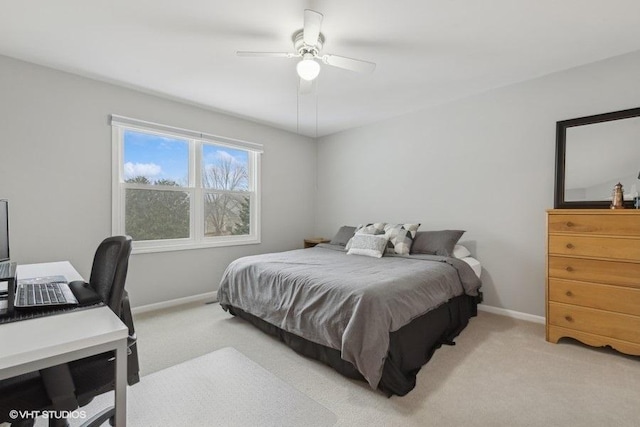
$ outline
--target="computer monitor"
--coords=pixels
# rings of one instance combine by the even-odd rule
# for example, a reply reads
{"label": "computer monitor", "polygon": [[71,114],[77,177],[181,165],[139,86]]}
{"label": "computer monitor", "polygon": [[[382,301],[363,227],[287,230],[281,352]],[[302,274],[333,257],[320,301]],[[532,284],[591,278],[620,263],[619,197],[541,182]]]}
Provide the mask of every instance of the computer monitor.
{"label": "computer monitor", "polygon": [[10,259],[9,244],[9,235],[8,212],[8,201],[6,200],[0,199],[0,262],[7,261]]}

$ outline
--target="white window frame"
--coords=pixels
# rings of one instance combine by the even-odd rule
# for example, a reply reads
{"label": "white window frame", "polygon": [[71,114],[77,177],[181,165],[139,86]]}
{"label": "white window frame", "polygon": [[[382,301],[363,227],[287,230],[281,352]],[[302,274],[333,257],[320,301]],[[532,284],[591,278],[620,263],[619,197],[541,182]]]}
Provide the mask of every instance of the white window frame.
{"label": "white window frame", "polygon": [[[126,189],[136,188],[166,191],[177,191],[189,193],[190,203],[190,238],[141,241],[134,241],[132,253],[146,253],[253,244],[261,244],[260,219],[260,175],[261,155],[263,151],[261,144],[233,139],[115,115],[111,115],[112,137],[112,234],[117,235],[125,234],[125,197]],[[189,147],[189,181],[187,187],[169,187],[124,183],[124,134],[125,130],[132,130],[172,137],[188,141]],[[202,148],[205,143],[248,152],[249,192],[236,192],[202,188]],[[215,236],[208,237],[204,235],[204,192],[217,193],[249,194],[250,200],[250,235]]]}

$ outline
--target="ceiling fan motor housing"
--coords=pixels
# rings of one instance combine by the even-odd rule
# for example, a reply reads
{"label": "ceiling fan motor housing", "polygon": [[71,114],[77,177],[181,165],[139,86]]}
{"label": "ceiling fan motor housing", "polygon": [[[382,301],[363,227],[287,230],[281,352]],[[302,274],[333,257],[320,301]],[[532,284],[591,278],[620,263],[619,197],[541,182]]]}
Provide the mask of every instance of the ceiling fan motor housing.
{"label": "ceiling fan motor housing", "polygon": [[325,39],[324,34],[320,33],[317,41],[314,46],[310,46],[304,43],[303,28],[294,33],[292,37],[294,44],[294,48],[297,53],[302,56],[307,53],[311,54],[315,57],[317,57],[323,46]]}

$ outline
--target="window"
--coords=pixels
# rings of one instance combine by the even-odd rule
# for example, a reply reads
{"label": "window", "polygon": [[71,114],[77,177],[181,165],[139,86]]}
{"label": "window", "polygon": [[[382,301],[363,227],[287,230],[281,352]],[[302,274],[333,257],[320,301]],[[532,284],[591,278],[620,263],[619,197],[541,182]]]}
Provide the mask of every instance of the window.
{"label": "window", "polygon": [[127,234],[133,237],[135,253],[256,243],[260,243],[259,222],[259,163],[262,150],[260,145],[126,118],[113,115],[112,119],[113,137],[113,234]]}

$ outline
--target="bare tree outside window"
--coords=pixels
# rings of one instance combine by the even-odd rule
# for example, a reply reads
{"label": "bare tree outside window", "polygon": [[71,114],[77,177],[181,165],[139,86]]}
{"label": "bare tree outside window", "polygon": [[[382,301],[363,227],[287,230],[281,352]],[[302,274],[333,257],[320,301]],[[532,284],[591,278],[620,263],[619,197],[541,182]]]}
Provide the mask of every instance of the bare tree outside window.
{"label": "bare tree outside window", "polygon": [[[249,234],[250,214],[250,199],[247,194],[249,177],[246,159],[239,159],[223,148],[217,148],[214,159],[204,164],[202,177],[205,190],[204,201],[205,214],[204,216],[205,236],[220,236]],[[210,146],[212,151],[214,146]]]}

